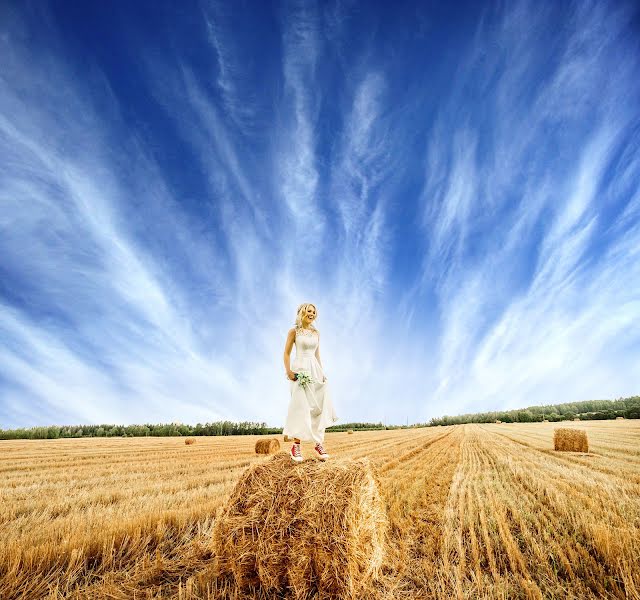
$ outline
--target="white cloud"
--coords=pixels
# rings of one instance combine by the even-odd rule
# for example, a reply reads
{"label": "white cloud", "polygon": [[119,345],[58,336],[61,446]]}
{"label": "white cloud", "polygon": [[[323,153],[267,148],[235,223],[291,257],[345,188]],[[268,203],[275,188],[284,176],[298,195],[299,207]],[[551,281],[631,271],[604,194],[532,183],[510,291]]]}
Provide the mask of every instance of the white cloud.
{"label": "white cloud", "polygon": [[[497,26],[488,12],[450,88],[442,91],[437,118],[430,127],[419,101],[398,101],[397,58],[379,59],[373,35],[351,40],[349,7],[298,2],[281,7],[281,67],[273,73],[272,97],[255,98],[223,4],[204,6],[207,60],[219,68],[210,74],[197,69],[185,56],[138,51],[142,87],[163,111],[178,152],[187,156],[195,182],[177,183],[155,151],[156,138],[130,127],[116,91],[96,67],[79,79],[66,60],[53,25],[47,26],[47,39],[58,40],[47,54],[27,46],[27,35],[3,35],[5,85],[0,92],[0,266],[7,277],[0,306],[0,420],[16,425],[55,419],[118,422],[199,421],[227,418],[283,423],[288,397],[282,362],[285,337],[299,302],[314,301],[319,309],[323,361],[333,389],[337,412],[345,420],[417,421],[448,413],[634,393],[640,382],[632,364],[640,343],[639,318],[640,213],[636,86],[631,81],[638,60],[623,52],[618,33],[627,18],[622,11],[602,25],[603,9],[576,9],[569,36],[542,50],[540,34],[555,9],[538,10],[526,2],[509,9]],[[340,57],[341,90],[327,90],[326,61]],[[424,182],[420,191],[414,152],[416,136],[425,139]],[[323,130],[332,113],[336,131]],[[470,105],[467,91],[482,92]]]}
{"label": "white cloud", "polygon": [[[616,28],[597,26],[598,13],[579,14],[574,31],[548,85],[539,85],[538,100],[524,106],[520,90],[533,72],[538,46],[532,44],[527,32],[536,31],[521,7],[504,21],[510,23],[494,43],[518,66],[515,71],[508,65],[500,75],[499,59],[489,67],[500,76],[495,96],[500,99],[496,132],[488,131],[497,163],[472,159],[465,171],[464,186],[479,193],[483,188],[480,176],[491,182],[492,209],[497,211],[488,229],[481,215],[458,209],[466,203],[454,202],[437,212],[427,203],[425,229],[430,256],[440,248],[445,230],[447,243],[455,252],[442,268],[446,270],[436,289],[442,313],[443,332],[439,342],[439,386],[431,397],[435,407],[449,403],[448,414],[601,397],[615,397],[636,392],[640,383],[627,350],[640,344],[640,331],[637,325],[638,291],[629,283],[639,279],[638,267],[619,248],[635,239],[636,231],[605,239],[600,237],[606,226],[607,172],[615,157],[625,152],[626,135],[638,114],[617,99],[628,92],[629,81],[620,76],[630,69],[614,68],[608,78],[606,69],[616,50]],[[440,123],[426,156],[429,169],[438,168],[437,178],[428,171],[422,198],[426,203],[450,191],[442,172],[451,180],[461,162],[446,163],[440,156],[456,156],[455,142],[447,143]],[[627,154],[625,177],[638,180],[640,165]],[[565,136],[548,135],[549,125],[565,120]],[[550,157],[534,150],[551,140],[556,144]],[[482,240],[470,255],[469,236]],[[584,39],[598,42],[595,56]],[[464,128],[476,117],[463,114]],[[475,42],[482,48],[487,42],[481,34]],[[631,199],[624,213],[635,210]],[[593,124],[587,131],[579,120]],[[634,222],[620,217],[628,228]],[[580,71],[579,81],[569,74]]]}

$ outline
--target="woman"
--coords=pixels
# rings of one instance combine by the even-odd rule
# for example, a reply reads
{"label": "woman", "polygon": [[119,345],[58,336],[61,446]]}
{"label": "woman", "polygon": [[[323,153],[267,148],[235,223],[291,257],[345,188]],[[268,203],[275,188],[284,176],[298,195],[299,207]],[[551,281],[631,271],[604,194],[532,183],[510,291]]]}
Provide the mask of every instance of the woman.
{"label": "woman", "polygon": [[[290,381],[291,396],[286,423],[283,431],[284,435],[294,439],[290,452],[291,459],[295,462],[303,462],[300,446],[302,440],[315,442],[315,452],[322,461],[330,458],[323,447],[325,428],[337,420],[331,400],[327,382],[320,360],[319,345],[319,333],[312,324],[318,315],[314,304],[303,304],[298,307],[295,327],[288,332],[284,353],[284,363],[287,377]],[[312,381],[305,385],[297,379],[297,373],[308,375]],[[290,353],[295,342],[296,356],[290,367]]]}

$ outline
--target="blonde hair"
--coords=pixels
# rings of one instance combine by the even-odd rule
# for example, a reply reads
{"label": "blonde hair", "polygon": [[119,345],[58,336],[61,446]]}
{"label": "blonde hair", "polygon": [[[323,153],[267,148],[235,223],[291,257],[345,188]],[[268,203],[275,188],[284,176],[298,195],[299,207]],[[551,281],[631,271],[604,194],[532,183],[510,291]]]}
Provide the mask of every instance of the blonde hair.
{"label": "blonde hair", "polygon": [[316,310],[316,318],[317,316],[317,307],[312,303],[304,303],[299,306],[297,310],[297,314],[295,322],[295,328],[302,328],[302,320],[304,315],[306,311],[309,306],[313,306]]}

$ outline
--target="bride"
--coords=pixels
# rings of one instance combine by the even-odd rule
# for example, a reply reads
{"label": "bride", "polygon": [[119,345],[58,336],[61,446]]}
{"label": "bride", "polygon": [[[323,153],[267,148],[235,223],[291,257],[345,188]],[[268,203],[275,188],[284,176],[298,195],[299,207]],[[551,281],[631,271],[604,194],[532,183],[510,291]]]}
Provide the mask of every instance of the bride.
{"label": "bride", "polygon": [[[291,398],[283,434],[295,440],[289,453],[294,462],[303,462],[300,446],[302,440],[315,442],[314,450],[321,460],[327,460],[329,456],[323,446],[325,428],[337,421],[330,395],[326,376],[324,374],[320,360],[319,343],[320,332],[312,325],[317,316],[316,305],[304,303],[298,307],[295,327],[288,331],[284,353],[284,364],[290,387]],[[296,347],[296,354],[293,362],[290,366],[290,354],[294,343]]]}

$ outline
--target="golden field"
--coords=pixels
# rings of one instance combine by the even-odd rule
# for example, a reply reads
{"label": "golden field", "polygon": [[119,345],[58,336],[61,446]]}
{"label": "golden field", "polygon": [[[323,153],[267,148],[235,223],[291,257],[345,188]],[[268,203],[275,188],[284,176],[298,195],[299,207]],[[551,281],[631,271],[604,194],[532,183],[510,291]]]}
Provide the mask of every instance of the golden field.
{"label": "golden field", "polygon": [[[640,421],[626,420],[561,423],[466,425],[408,430],[327,434],[326,445],[334,460],[369,456],[376,468],[390,525],[390,547],[382,579],[366,597],[377,598],[640,598]],[[230,590],[220,591],[214,576],[213,526],[240,475],[250,465],[269,459],[254,452],[257,436],[197,437],[193,445],[185,445],[183,438],[109,438],[0,441],[0,599],[23,598],[232,598]],[[589,440],[589,454],[553,451],[553,430],[559,426],[586,429]],[[283,451],[289,449],[280,436]],[[310,445],[302,449],[310,457]]]}

